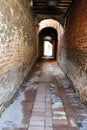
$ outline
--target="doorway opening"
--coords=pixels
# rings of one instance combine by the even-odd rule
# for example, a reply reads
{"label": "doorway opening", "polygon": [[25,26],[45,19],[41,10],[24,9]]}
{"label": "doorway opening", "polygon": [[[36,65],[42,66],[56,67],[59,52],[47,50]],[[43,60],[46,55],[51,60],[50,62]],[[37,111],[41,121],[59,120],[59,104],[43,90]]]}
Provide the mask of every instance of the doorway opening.
{"label": "doorway opening", "polygon": [[56,59],[57,51],[57,44],[58,40],[57,42],[58,34],[57,32],[54,28],[50,27],[45,27],[47,28],[43,28],[39,33],[39,57],[42,58],[40,57],[45,58],[49,58]]}
{"label": "doorway opening", "polygon": [[44,41],[44,56],[48,57],[52,57],[53,55],[53,48],[51,43],[49,42],[51,41]]}

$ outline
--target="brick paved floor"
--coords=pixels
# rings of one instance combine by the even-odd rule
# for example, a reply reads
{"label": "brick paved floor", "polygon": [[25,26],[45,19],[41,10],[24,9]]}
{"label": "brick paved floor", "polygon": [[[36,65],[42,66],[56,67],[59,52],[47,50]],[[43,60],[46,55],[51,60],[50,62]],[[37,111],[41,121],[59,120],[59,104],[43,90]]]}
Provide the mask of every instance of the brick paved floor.
{"label": "brick paved floor", "polygon": [[42,61],[36,65],[31,74],[27,78],[22,87],[16,95],[10,105],[2,115],[0,118],[0,130],[87,130],[87,110],[83,104],[81,102],[78,96],[73,89],[73,87],[72,83],[64,74],[58,66],[56,62],[54,61]]}

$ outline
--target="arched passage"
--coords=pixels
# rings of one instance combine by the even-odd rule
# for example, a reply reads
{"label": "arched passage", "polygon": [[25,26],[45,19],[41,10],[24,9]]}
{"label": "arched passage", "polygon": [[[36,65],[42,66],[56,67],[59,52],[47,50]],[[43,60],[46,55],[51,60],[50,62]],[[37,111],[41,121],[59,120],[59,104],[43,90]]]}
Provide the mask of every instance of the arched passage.
{"label": "arched passage", "polygon": [[[46,27],[42,29],[42,30],[39,32],[39,58],[44,56],[44,49],[46,48],[44,46],[46,45],[46,43],[49,44],[51,43],[52,46],[52,55],[49,55],[53,57],[56,58],[56,51],[57,51],[57,41],[58,41],[58,34],[56,30],[57,30],[51,27]],[[48,41],[47,43],[46,41]],[[51,47],[51,46],[50,47]],[[49,48],[48,48],[49,49]],[[49,51],[49,50],[48,51]]]}

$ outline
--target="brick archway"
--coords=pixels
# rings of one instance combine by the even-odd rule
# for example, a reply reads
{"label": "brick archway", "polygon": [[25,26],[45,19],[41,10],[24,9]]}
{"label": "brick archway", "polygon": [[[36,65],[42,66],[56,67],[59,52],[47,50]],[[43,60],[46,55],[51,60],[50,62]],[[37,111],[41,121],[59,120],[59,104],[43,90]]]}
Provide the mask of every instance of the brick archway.
{"label": "brick archway", "polygon": [[[52,45],[52,49],[53,47],[52,51],[52,55],[55,59],[56,58],[57,44],[58,38],[58,34],[56,30],[54,28],[50,27],[45,27],[47,28],[43,28],[39,33],[39,57],[42,57],[44,53],[44,41],[49,41]],[[51,39],[49,39],[45,37],[47,37],[47,35],[49,37],[51,37]],[[47,39],[43,39],[45,38],[46,38]]]}

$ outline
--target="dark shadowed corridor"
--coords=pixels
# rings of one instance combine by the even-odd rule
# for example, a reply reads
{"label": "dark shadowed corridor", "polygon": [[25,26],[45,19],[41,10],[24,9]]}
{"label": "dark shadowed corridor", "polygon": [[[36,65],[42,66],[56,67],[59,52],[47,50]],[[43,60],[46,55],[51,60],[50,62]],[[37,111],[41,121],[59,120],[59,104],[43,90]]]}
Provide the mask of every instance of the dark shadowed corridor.
{"label": "dark shadowed corridor", "polygon": [[0,130],[87,130],[87,0],[0,0]]}
{"label": "dark shadowed corridor", "polygon": [[73,87],[72,83],[65,75],[58,66],[56,62],[57,61],[49,60],[41,60],[33,69],[31,73],[26,79],[24,83],[19,91],[15,96],[11,103],[11,104],[2,115],[0,118],[0,130],[86,130],[87,128],[87,111],[85,107],[81,102],[78,96],[74,90],[73,91]]}

